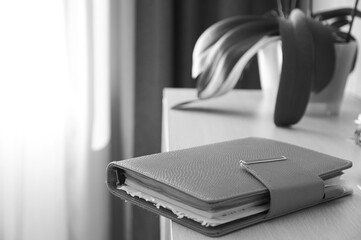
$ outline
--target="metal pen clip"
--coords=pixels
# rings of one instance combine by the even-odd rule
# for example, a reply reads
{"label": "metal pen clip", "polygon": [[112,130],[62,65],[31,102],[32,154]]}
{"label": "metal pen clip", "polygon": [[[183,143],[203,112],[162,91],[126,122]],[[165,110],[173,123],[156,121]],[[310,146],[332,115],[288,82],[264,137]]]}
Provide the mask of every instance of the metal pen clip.
{"label": "metal pen clip", "polygon": [[262,163],[272,162],[281,161],[287,160],[288,159],[284,156],[280,156],[282,157],[269,158],[263,159],[249,160],[251,161],[240,160],[240,163],[241,167],[245,167],[245,169],[247,165]]}

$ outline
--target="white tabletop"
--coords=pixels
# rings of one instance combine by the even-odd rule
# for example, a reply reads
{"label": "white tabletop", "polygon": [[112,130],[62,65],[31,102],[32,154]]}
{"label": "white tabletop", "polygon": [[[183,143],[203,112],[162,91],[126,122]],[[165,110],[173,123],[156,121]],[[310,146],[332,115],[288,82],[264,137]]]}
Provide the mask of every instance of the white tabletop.
{"label": "white tabletop", "polygon": [[[322,116],[314,117],[305,115],[299,123],[290,128],[279,128],[273,124],[274,97],[266,96],[257,90],[235,90],[222,97],[190,104],[187,110],[174,110],[170,108],[181,102],[196,99],[196,91],[192,89],[165,89],[163,100],[163,151],[168,151],[251,136],[269,138],[294,144],[353,161],[353,167],[345,172],[344,178],[348,181],[355,193],[351,196],[333,201],[249,227],[220,238],[223,239],[361,239],[361,147],[357,146],[351,138],[356,126],[353,121],[361,111],[361,100],[349,96],[344,99],[339,116],[333,117]],[[162,219],[162,238],[168,238],[170,234],[173,240],[184,239],[190,240],[195,239],[212,239],[172,222]]]}

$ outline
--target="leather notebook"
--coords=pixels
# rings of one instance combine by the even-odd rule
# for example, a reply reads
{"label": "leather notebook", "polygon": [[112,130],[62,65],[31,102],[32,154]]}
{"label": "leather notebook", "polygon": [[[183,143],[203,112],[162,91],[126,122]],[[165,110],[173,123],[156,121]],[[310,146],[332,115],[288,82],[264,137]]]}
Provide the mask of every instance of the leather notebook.
{"label": "leather notebook", "polygon": [[328,201],[351,194],[353,189],[348,188],[342,179],[343,170],[352,167],[352,162],[297,146],[277,141],[260,138],[246,138],[242,139],[134,158],[110,163],[107,168],[107,184],[110,191],[115,195],[148,210],[164,216],[189,228],[211,237],[217,237],[248,226]]}

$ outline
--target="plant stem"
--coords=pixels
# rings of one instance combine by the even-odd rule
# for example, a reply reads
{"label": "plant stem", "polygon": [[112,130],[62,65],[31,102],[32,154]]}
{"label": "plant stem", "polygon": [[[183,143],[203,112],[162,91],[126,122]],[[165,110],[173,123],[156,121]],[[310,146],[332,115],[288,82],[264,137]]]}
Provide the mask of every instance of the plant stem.
{"label": "plant stem", "polygon": [[350,24],[349,30],[347,36],[346,41],[349,42],[351,37],[351,32],[354,20],[356,13],[357,6],[358,4],[358,0],[356,0],[355,5],[352,12],[352,18]]}
{"label": "plant stem", "polygon": [[278,11],[280,16],[282,17],[286,17],[285,16],[283,12],[283,9],[281,0],[277,0]]}
{"label": "plant stem", "polygon": [[284,12],[286,17],[288,18],[290,14],[289,3],[289,1],[287,0],[284,2]]}
{"label": "plant stem", "polygon": [[309,8],[308,6],[309,13],[308,13],[310,18],[312,15],[313,17],[313,0],[309,0]]}

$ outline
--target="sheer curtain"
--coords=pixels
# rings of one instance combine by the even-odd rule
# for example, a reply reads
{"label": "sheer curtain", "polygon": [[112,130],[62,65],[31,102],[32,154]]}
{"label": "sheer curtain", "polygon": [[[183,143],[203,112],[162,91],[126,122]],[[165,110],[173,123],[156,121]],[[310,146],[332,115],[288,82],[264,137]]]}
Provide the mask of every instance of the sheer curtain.
{"label": "sheer curtain", "polygon": [[67,86],[69,79],[67,68],[63,6],[61,2],[37,1],[1,1],[0,10],[1,35],[0,40],[0,85],[0,112],[1,116],[0,125],[0,185],[1,192],[0,197],[1,239],[66,239],[67,218],[65,192],[65,134],[66,106],[68,102]]}
{"label": "sheer curtain", "polygon": [[108,25],[106,13],[107,7],[106,2],[81,0],[63,1],[34,0],[32,1],[22,0],[18,1],[0,1],[0,168],[0,239],[8,240],[17,239],[107,239],[109,218],[109,196],[104,183],[105,167],[109,160],[110,114],[108,44],[102,44],[108,41]]}

